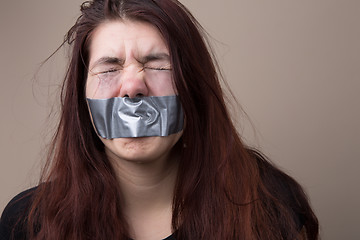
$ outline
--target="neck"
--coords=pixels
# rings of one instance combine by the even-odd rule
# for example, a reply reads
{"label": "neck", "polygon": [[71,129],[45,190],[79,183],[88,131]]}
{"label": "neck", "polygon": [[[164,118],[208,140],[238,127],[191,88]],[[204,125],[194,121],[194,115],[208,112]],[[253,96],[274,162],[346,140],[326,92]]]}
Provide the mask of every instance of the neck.
{"label": "neck", "polygon": [[172,233],[171,223],[172,217],[172,206],[174,190],[177,174],[179,155],[174,149],[159,159],[149,162],[143,162],[127,161],[119,159],[112,159],[118,178],[121,189],[123,212],[129,224],[131,236],[136,239],[161,239],[166,237]]}
{"label": "neck", "polygon": [[170,156],[166,156],[163,158],[153,162],[118,162],[116,168],[118,178],[122,192],[123,203],[126,208],[147,208],[153,205],[168,203],[172,203],[173,194],[177,173],[178,163],[178,159]]}

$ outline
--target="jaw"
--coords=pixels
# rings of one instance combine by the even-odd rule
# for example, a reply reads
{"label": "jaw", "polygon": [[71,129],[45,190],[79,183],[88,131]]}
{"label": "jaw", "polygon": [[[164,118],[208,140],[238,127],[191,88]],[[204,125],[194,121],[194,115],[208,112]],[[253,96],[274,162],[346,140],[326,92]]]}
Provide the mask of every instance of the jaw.
{"label": "jaw", "polygon": [[110,139],[101,139],[105,145],[108,157],[114,161],[125,161],[141,163],[150,163],[158,161],[166,160],[162,158],[167,158],[172,149],[183,133],[181,132],[164,137],[151,137],[129,138],[119,138],[108,140]]}

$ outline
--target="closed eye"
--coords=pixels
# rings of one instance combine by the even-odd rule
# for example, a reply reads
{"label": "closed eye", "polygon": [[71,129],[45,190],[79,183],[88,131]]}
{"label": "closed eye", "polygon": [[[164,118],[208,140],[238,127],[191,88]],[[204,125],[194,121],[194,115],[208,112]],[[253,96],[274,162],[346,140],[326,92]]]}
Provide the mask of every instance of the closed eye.
{"label": "closed eye", "polygon": [[165,71],[168,70],[168,71],[172,69],[168,67],[144,67],[144,69],[155,70],[161,71]]}
{"label": "closed eye", "polygon": [[110,69],[103,71],[102,71],[97,74],[104,74],[113,73],[119,71],[119,69],[113,68],[114,69]]}

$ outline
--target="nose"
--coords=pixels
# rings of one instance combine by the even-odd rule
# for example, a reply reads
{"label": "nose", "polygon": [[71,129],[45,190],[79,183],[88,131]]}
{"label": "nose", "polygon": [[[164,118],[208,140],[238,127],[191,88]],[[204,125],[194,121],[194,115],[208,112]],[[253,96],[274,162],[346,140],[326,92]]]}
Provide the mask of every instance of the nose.
{"label": "nose", "polygon": [[127,69],[123,74],[122,79],[122,83],[120,89],[119,96],[122,97],[130,97],[130,98],[146,96],[148,95],[148,88],[146,84],[144,76],[143,71]]}

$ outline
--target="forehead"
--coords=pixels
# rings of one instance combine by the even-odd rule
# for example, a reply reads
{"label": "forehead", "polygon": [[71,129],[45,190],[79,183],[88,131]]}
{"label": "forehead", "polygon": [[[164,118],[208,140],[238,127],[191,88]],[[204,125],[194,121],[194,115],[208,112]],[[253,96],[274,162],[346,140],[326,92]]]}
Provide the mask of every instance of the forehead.
{"label": "forehead", "polygon": [[168,49],[162,36],[156,27],[146,22],[123,20],[116,20],[112,21],[108,21],[101,24],[96,28],[92,34],[89,48],[90,52],[90,63],[97,58],[103,57],[104,55],[122,57],[124,58],[139,55],[153,53],[164,52],[168,53]]}

